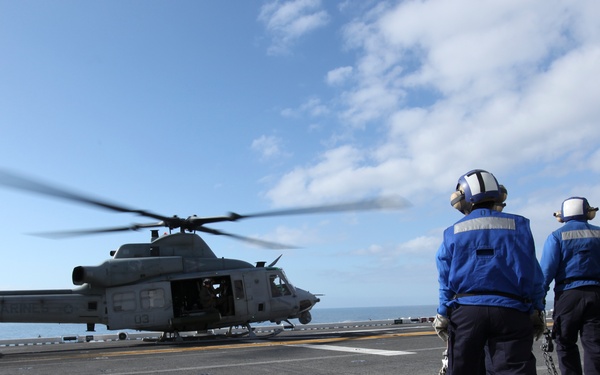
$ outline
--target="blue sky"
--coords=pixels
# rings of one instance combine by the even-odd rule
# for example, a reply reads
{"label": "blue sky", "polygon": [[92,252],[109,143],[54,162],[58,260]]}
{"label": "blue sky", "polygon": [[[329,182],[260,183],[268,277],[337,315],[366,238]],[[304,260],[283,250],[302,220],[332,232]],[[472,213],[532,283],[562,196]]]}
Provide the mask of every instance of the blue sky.
{"label": "blue sky", "polygon": [[[546,236],[559,225],[552,216],[567,196],[586,196],[594,207],[600,205],[599,180],[600,98],[600,4],[596,1],[349,1],[113,1],[92,2],[60,1],[0,1],[0,167],[95,197],[166,215],[219,215],[232,211],[244,214],[286,207],[325,204],[384,195],[400,195],[413,205],[400,211],[333,214],[259,219],[212,225],[224,231],[300,246],[288,251],[260,249],[224,237],[204,237],[219,256],[269,262],[284,253],[279,263],[294,285],[323,295],[320,307],[437,304],[437,276],[434,259],[444,229],[462,216],[448,204],[459,175],[477,167],[491,171],[508,190],[507,211],[530,217],[539,257]],[[0,289],[71,288],[71,270],[76,266],[101,264],[120,244],[149,241],[148,231],[54,240],[29,236],[30,232],[125,225],[145,219],[1,188],[0,234],[3,243],[0,270]]]}

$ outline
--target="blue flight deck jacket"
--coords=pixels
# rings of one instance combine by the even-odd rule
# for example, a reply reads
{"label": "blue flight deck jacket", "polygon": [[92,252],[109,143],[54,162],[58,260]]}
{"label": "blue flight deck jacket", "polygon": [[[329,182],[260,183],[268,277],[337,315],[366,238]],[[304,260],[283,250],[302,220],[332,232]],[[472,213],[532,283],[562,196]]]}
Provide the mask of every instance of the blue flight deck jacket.
{"label": "blue flight deck jacket", "polygon": [[554,293],[583,286],[594,285],[600,285],[600,227],[589,224],[586,220],[578,220],[574,219],[567,222],[560,228],[549,235],[545,243],[540,263],[544,276],[544,291],[547,292],[552,281],[555,280]]}
{"label": "blue flight deck jacket", "polygon": [[542,300],[544,294],[542,270],[535,254],[535,247],[528,219],[522,216],[500,212],[485,208],[478,208],[444,231],[443,241],[437,253],[436,258],[439,275],[439,302],[438,313],[448,317],[448,310],[457,304],[464,305],[480,305],[512,308],[525,312],[545,309]]}

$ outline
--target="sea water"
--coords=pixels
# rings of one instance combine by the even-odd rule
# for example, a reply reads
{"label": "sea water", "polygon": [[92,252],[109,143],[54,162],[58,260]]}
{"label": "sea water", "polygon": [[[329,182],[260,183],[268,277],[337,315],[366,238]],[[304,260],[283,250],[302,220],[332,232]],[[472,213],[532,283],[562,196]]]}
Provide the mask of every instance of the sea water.
{"label": "sea water", "polygon": [[[311,323],[331,323],[356,321],[383,320],[403,318],[409,318],[430,317],[435,316],[437,306],[433,305],[419,305],[415,306],[401,306],[341,308],[313,308],[311,311],[312,319]],[[0,340],[24,338],[78,336],[110,334],[115,334],[119,332],[137,332],[130,330],[108,331],[105,326],[99,324],[95,326],[95,333],[87,332],[85,324],[12,323],[0,323]],[[299,324],[293,319],[292,323]]]}
{"label": "sea water", "polygon": [[311,311],[312,319],[311,323],[324,323],[339,322],[358,321],[381,320],[404,318],[429,317],[436,315],[437,305],[417,305],[413,306],[398,306],[376,307],[344,308],[313,308]]}

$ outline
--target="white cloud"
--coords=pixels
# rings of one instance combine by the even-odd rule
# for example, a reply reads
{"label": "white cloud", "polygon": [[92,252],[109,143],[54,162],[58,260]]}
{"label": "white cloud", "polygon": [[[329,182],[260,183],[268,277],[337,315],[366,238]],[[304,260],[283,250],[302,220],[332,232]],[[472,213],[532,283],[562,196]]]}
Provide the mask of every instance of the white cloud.
{"label": "white cloud", "polygon": [[332,70],[327,73],[326,78],[326,82],[330,85],[334,86],[335,85],[339,85],[343,83],[351,76],[353,71],[353,67],[349,66],[343,66],[345,67],[340,67]]}
{"label": "white cloud", "polygon": [[321,100],[317,98],[311,98],[301,106],[301,110],[310,114],[311,116],[316,117],[326,115],[330,112],[326,105],[322,104]]}
{"label": "white cloud", "polygon": [[368,257],[372,257],[375,259],[367,261],[370,263],[382,264],[397,263],[418,263],[424,260],[430,262],[440,244],[440,236],[420,236],[403,243],[390,246],[385,246],[378,244],[373,244],[365,248],[352,251],[353,254]]}
{"label": "white cloud", "polygon": [[[600,73],[600,8],[594,1],[584,1],[567,6],[559,1],[480,1],[463,0],[451,3],[437,0],[415,2],[401,2],[393,9],[380,8],[344,27],[347,44],[356,49],[358,56],[352,72],[354,84],[333,100],[344,104],[339,114],[344,123],[362,132],[376,127],[379,136],[362,141],[357,134],[353,143],[337,144],[312,164],[300,166],[283,176],[268,194],[277,204],[284,205],[304,200],[319,201],[333,197],[367,194],[377,191],[427,198],[428,194],[449,191],[460,174],[474,168],[487,168],[499,176],[508,176],[516,170],[532,169],[535,173],[555,167],[572,166],[563,169],[570,173],[589,165],[587,157],[596,154],[600,131],[596,124],[600,111],[597,100],[600,95],[600,88],[595,82]],[[337,80],[332,72],[331,83]]]}
{"label": "white cloud", "polygon": [[327,105],[323,104],[320,98],[312,97],[302,104],[297,108],[287,108],[283,109],[280,113],[283,117],[296,118],[304,114],[307,114],[312,117],[319,117],[328,115],[331,112]]}
{"label": "white cloud", "polygon": [[284,109],[280,111],[281,116],[289,118],[293,118],[298,116],[298,114],[296,110],[292,108],[284,108]]}
{"label": "white cloud", "polygon": [[262,6],[258,19],[265,24],[267,31],[272,35],[272,43],[268,50],[269,54],[275,55],[288,53],[291,45],[297,40],[303,36],[327,24],[329,20],[329,16],[326,11],[322,9],[322,5],[320,0],[302,0],[282,1],[274,0]]}
{"label": "white cloud", "polygon": [[262,135],[258,138],[252,141],[252,149],[260,154],[262,159],[273,159],[285,155],[281,147],[282,145],[282,139],[278,137]]}
{"label": "white cloud", "polygon": [[335,200],[340,196],[352,196],[356,187],[354,179],[357,166],[363,158],[362,152],[349,146],[343,146],[329,151],[322,155],[322,161],[314,166],[307,168],[299,167],[286,174],[279,182],[278,186],[266,194],[276,205],[301,205],[305,202],[323,202],[327,200]]}

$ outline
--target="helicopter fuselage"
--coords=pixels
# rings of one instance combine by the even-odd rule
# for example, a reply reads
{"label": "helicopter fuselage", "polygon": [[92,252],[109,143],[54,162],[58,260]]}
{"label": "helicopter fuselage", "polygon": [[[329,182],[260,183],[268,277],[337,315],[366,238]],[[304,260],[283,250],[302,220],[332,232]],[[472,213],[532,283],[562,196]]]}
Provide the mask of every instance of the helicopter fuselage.
{"label": "helicopter fuselage", "polygon": [[98,266],[76,267],[73,271],[73,283],[81,286],[75,289],[15,291],[0,292],[0,322],[59,323],[84,323],[93,329],[93,324],[105,324],[109,330],[129,329],[170,332],[195,331],[234,326],[266,321],[279,322],[296,318],[303,324],[310,322],[310,310],[320,300],[315,295],[294,286],[288,281],[282,269],[260,263],[255,266],[245,261],[217,257],[203,240],[194,233],[177,233],[153,239],[150,243],[122,245],[109,260]]}

